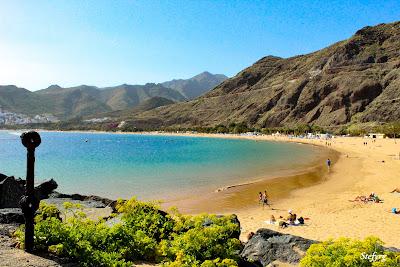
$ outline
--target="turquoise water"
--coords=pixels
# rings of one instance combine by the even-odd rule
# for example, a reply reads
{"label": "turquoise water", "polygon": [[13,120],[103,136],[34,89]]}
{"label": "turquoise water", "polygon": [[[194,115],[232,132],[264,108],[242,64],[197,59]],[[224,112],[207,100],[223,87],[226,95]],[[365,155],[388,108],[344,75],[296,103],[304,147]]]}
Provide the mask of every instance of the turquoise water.
{"label": "turquoise water", "polygon": [[[270,176],[287,171],[299,165],[307,164],[318,156],[319,148],[303,145],[272,142],[257,142],[250,140],[173,136],[137,135],[110,134],[41,132],[42,144],[36,149],[36,175],[38,182],[52,177],[59,183],[59,191],[67,193],[95,194],[114,198],[121,197],[126,198],[134,195],[142,199],[154,199],[171,198],[179,194],[190,193],[197,194],[205,190],[214,190],[220,187],[248,181],[260,177]],[[0,173],[25,178],[26,152],[20,141],[19,133],[15,132],[0,131]]]}

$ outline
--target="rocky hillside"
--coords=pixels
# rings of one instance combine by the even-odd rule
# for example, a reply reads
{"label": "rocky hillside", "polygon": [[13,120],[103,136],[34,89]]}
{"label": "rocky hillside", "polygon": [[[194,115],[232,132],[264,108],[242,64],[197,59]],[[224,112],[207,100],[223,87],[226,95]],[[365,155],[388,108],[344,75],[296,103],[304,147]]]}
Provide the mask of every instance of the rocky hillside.
{"label": "rocky hillside", "polygon": [[207,92],[215,87],[228,78],[227,76],[220,74],[212,74],[208,72],[203,72],[189,79],[174,79],[174,80],[162,83],[163,86],[176,90],[186,97],[188,99],[193,99]]}
{"label": "rocky hillside", "polygon": [[140,113],[154,109],[163,106],[174,104],[175,102],[169,99],[161,97],[156,96],[142,102],[136,106],[135,107],[126,109],[109,112],[99,114],[95,114],[87,117],[86,119],[101,118],[113,118],[121,120],[128,119],[134,114]]}
{"label": "rocky hillside", "polygon": [[389,24],[382,24],[372,27],[366,27],[358,31],[350,38],[313,53],[289,58],[282,58],[271,56],[264,57],[232,78],[225,81],[208,93],[194,100],[163,107],[137,115],[131,121],[132,125],[149,121],[153,127],[172,126],[210,126],[235,122],[244,122],[251,126],[264,127],[290,125],[305,123],[323,126],[338,125],[354,122],[387,121],[400,119],[400,21]]}

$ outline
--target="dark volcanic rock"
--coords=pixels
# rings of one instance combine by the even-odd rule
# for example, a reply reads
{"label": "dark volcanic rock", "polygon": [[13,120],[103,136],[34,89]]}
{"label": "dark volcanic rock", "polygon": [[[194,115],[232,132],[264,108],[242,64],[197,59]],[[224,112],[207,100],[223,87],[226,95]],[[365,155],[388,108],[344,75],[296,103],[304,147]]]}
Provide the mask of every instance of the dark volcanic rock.
{"label": "dark volcanic rock", "polygon": [[[238,231],[232,233],[231,238],[235,238],[239,239],[240,235],[240,221],[238,219],[237,215],[233,214],[231,216],[231,222],[237,225],[238,225]],[[207,218],[206,218],[202,224],[203,227],[208,227],[212,225],[213,225],[214,222],[211,219]],[[218,218],[227,216],[225,215],[217,215]]]}
{"label": "dark volcanic rock", "polygon": [[36,193],[38,198],[41,199],[45,199],[49,197],[49,196],[58,186],[54,179],[50,179],[50,180],[44,182],[35,188],[35,193]]}
{"label": "dark volcanic rock", "polygon": [[24,188],[15,178],[11,176],[12,177],[7,177],[3,179],[0,183],[0,208],[15,208],[19,207],[19,202],[24,192]]}
{"label": "dark volcanic rock", "polygon": [[3,174],[0,173],[0,184],[6,177],[7,179],[7,176]]}
{"label": "dark volcanic rock", "polygon": [[[19,202],[24,193],[25,189],[25,181],[19,178],[17,179],[12,176],[8,177],[4,175],[0,174],[0,208],[20,208]],[[53,191],[53,190],[57,188],[57,183],[52,179],[44,182],[39,185],[40,186],[35,187],[35,193],[39,199],[44,199],[48,197]]]}
{"label": "dark volcanic rock", "polygon": [[311,240],[300,237],[287,234],[283,234],[269,229],[259,229],[251,239],[246,244],[240,255],[244,260],[255,264],[255,266],[266,266],[272,262],[277,260],[282,262],[286,262],[292,264],[298,264],[302,257],[299,253],[305,252],[310,246],[312,244],[316,243],[316,241]]}
{"label": "dark volcanic rock", "polygon": [[99,208],[110,207],[112,208],[113,212],[116,212],[116,201],[114,200],[93,195],[88,196],[79,194],[65,194],[54,191],[53,193],[49,195],[49,197],[48,202],[51,203],[55,204],[57,202],[64,201],[62,202],[69,201],[79,201],[79,203],[89,207]]}
{"label": "dark volcanic rock", "polygon": [[17,208],[8,208],[6,209],[0,209],[0,223],[3,224],[20,224],[24,223],[24,217],[21,209]]}

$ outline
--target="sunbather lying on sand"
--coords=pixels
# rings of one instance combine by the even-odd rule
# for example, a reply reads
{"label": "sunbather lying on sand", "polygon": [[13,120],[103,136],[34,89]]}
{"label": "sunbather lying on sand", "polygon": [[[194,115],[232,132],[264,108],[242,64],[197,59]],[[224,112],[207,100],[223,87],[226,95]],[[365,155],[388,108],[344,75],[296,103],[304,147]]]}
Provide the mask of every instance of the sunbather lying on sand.
{"label": "sunbather lying on sand", "polygon": [[348,201],[355,202],[362,202],[366,203],[368,202],[368,198],[366,196],[362,195],[363,196],[357,196],[354,200],[350,200]]}
{"label": "sunbather lying on sand", "polygon": [[400,210],[395,209],[397,208],[392,208],[392,213],[396,214],[400,214]]}
{"label": "sunbather lying on sand", "polygon": [[357,202],[357,201],[365,203],[372,202],[379,203],[384,202],[373,192],[367,197],[363,195],[362,196],[358,196],[353,200],[348,200],[352,202]]}
{"label": "sunbather lying on sand", "polygon": [[389,193],[400,193],[400,189],[399,188],[395,188],[394,190]]}
{"label": "sunbather lying on sand", "polygon": [[287,223],[281,215],[279,218],[278,224],[280,228],[284,228],[288,227],[288,224]]}
{"label": "sunbather lying on sand", "polygon": [[378,203],[383,202],[383,200],[381,200],[373,191],[369,196],[368,200],[371,201]]}

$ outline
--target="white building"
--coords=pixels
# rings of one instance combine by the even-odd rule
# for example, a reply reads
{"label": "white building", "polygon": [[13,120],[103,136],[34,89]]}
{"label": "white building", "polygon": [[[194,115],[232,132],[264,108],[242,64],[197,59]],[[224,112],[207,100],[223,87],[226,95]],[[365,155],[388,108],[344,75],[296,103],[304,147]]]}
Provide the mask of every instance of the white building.
{"label": "white building", "polygon": [[379,133],[370,133],[365,137],[376,139],[383,139],[387,136],[385,134]]}

